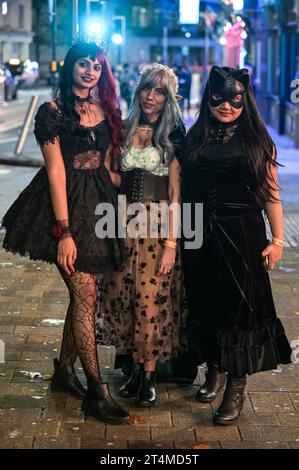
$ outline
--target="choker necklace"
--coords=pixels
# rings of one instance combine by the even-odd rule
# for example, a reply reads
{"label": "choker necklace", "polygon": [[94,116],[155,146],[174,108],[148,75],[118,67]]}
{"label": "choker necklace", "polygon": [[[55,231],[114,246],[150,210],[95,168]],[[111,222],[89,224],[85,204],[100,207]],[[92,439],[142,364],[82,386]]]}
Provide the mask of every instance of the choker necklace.
{"label": "choker necklace", "polygon": [[73,94],[74,100],[78,102],[83,102],[90,101],[91,97],[89,94],[87,97],[81,97],[77,95],[74,92]]}
{"label": "choker necklace", "polygon": [[236,119],[233,121],[227,122],[223,122],[219,120],[214,116],[211,113],[210,115],[210,119],[211,127],[216,128],[224,128],[222,129],[238,126],[241,120],[241,115]]}
{"label": "choker necklace", "polygon": [[92,123],[92,114],[96,114],[95,113],[91,106],[92,102],[92,99],[90,95],[84,98],[78,96],[73,93],[75,104],[75,108],[76,112],[80,115],[86,116],[88,119],[88,123]]}

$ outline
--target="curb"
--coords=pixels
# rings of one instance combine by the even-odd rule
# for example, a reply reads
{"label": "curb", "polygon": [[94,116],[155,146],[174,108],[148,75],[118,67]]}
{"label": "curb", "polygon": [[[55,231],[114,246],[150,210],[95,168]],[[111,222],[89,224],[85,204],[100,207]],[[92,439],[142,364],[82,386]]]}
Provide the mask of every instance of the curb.
{"label": "curb", "polygon": [[16,159],[18,158],[10,159],[0,158],[0,164],[5,165],[12,166],[29,167],[40,168],[43,166],[43,162],[42,162],[39,160],[30,159],[22,160]]}

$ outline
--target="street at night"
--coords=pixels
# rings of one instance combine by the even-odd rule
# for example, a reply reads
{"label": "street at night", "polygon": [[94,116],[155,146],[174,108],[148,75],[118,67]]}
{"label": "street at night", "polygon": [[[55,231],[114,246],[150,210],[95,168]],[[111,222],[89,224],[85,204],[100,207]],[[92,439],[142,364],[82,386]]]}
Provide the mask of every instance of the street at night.
{"label": "street at night", "polygon": [[[157,398],[138,403],[138,396],[121,394],[120,387],[133,373],[135,349],[127,365],[115,350],[97,337],[97,367],[101,369],[104,384],[108,384],[113,398],[131,417],[116,427],[111,417],[88,416],[85,397],[82,404],[64,387],[53,387],[53,360],[62,356],[62,337],[67,334],[64,326],[69,303],[68,290],[61,276],[53,262],[34,261],[10,247],[8,252],[1,246],[6,235],[3,226],[0,235],[0,449],[99,449],[97,456],[117,455],[115,450],[131,456],[143,456],[140,452],[175,455],[200,454],[203,449],[299,449],[299,99],[299,1],[181,1],[177,0],[107,1],[83,1],[12,0],[0,3],[0,222],[14,202],[46,164],[34,133],[36,111],[53,100],[67,51],[76,43],[105,44],[105,53],[111,67],[111,79],[116,85],[116,101],[126,127],[134,118],[132,97],[147,93],[145,108],[151,109],[151,93],[157,92],[156,102],[167,100],[170,92],[157,85],[148,85],[139,91],[139,81],[145,64],[158,63],[170,67],[177,84],[173,100],[177,104],[169,108],[180,114],[187,133],[197,121],[205,87],[209,83],[209,119],[214,126],[217,106],[233,106],[229,92],[211,91],[210,75],[213,65],[247,71],[260,115],[277,149],[278,177],[283,213],[283,240],[278,236],[280,223],[263,213],[269,243],[283,248],[283,254],[269,274],[275,307],[292,351],[291,358],[275,368],[265,367],[247,373],[247,382],[240,411],[229,425],[216,425],[215,417],[223,399],[222,391],[210,400],[199,399],[200,387],[204,388],[211,378],[208,360],[196,366],[192,377],[190,361],[176,376],[172,358],[157,363],[156,370],[148,360],[141,361],[143,373],[155,374]],[[93,91],[87,98],[75,95],[75,68],[70,82],[76,125],[63,123],[64,129],[79,129],[78,146],[85,142],[84,132],[90,132],[87,145],[94,145],[102,127],[121,121],[103,111],[103,103]],[[128,151],[155,150],[156,139],[147,140],[149,131],[155,133],[162,120],[163,108],[156,121],[149,119],[140,102],[142,120],[134,127],[144,132],[129,146],[123,134],[119,152],[127,157]],[[118,298],[112,296],[113,280],[107,291],[101,286],[102,272],[79,270],[96,278],[98,305],[102,305],[100,295],[111,291],[111,305],[122,304],[129,288],[124,286]],[[92,388],[87,366],[75,353],[77,375],[89,395]],[[86,166],[82,158],[89,158],[89,149],[79,151],[74,173],[95,174],[99,166]],[[245,258],[219,225],[224,240],[232,243],[223,251],[225,260],[235,250],[248,270]],[[93,74],[101,76],[107,70],[90,53],[85,66],[94,66]],[[230,266],[229,271],[242,296],[238,316],[246,295],[246,276],[239,284]],[[60,226],[58,244],[72,237],[71,228]],[[93,331],[92,342],[100,326],[99,313],[101,306],[94,310]],[[184,177],[187,140],[177,161]],[[120,172],[107,167],[103,182],[117,186],[111,174]],[[45,141],[49,151],[63,138],[51,134]],[[242,100],[250,93],[239,79],[237,91]],[[61,93],[50,111],[52,117],[58,109],[59,120],[62,114],[57,106],[65,95]],[[223,136],[230,123],[224,119],[231,113],[224,110],[221,131]],[[149,287],[142,287],[147,300],[156,281],[152,278]],[[51,180],[52,202],[57,223],[61,221],[58,216]],[[170,236],[164,243],[169,251],[177,245]],[[47,164],[49,180],[53,164],[49,152]],[[268,299],[268,293],[254,282],[255,289]],[[92,79],[86,70],[83,79],[87,88]],[[85,212],[90,186],[80,193],[84,195]],[[212,213],[208,229],[212,232],[216,215]],[[242,122],[243,101],[239,108],[237,123]],[[51,120],[39,132],[51,132]],[[134,309],[142,295],[142,291],[134,296]],[[246,342],[247,359],[253,340]],[[163,296],[159,295],[153,304],[164,303]],[[235,356],[244,347],[243,343],[234,349]],[[213,265],[222,250],[208,261]],[[123,285],[133,283],[128,273]],[[240,397],[240,393],[232,399],[234,408]],[[94,155],[101,155],[101,147],[95,147]],[[142,275],[147,263],[141,257]],[[149,196],[144,199],[161,200],[166,198]],[[166,175],[162,172],[150,175],[159,178]],[[170,133],[160,143],[170,142]],[[209,204],[215,204],[213,189]],[[164,326],[162,338],[170,334]],[[176,301],[176,291],[172,290],[172,299]],[[184,309],[188,310],[188,302],[184,298]],[[153,313],[148,324],[155,323]],[[251,129],[260,129],[255,122]],[[142,313],[148,308],[145,300]],[[243,380],[243,374],[233,378]],[[40,193],[41,208],[44,196]],[[188,186],[181,194],[188,194]],[[220,144],[217,136],[215,148]]]}

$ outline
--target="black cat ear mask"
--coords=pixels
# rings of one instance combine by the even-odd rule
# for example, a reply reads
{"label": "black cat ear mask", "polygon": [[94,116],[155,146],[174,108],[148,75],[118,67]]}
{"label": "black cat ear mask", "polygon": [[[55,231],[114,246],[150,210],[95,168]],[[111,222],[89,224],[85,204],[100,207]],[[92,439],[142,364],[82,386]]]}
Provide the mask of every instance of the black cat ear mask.
{"label": "black cat ear mask", "polygon": [[[238,109],[244,106],[246,94],[248,90],[250,78],[249,73],[247,69],[237,69],[226,67],[213,66],[210,72],[209,79],[209,104],[213,107],[218,106],[224,102],[229,102],[233,107]],[[241,92],[239,87],[238,82],[242,84],[244,89]],[[222,96],[218,98],[212,97],[216,93]],[[236,95],[241,95],[241,100],[240,98],[236,100]]]}

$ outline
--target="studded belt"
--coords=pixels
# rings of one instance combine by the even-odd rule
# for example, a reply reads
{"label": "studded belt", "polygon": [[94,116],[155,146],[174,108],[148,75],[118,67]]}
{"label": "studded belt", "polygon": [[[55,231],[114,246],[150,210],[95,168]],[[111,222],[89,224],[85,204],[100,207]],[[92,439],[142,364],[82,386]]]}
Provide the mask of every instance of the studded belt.
{"label": "studded belt", "polygon": [[135,169],[121,173],[121,181],[120,193],[125,194],[128,200],[132,202],[138,202],[148,200],[169,200],[168,191],[168,176],[158,176],[144,170],[135,167]]}

